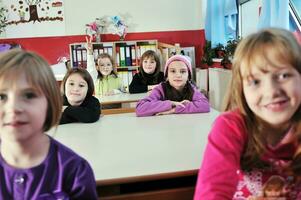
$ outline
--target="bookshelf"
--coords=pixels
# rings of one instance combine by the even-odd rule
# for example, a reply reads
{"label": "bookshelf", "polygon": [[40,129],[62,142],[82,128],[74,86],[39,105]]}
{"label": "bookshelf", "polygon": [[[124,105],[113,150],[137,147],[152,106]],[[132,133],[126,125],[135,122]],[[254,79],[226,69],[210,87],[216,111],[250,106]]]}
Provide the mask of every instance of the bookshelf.
{"label": "bookshelf", "polygon": [[[173,54],[180,53],[181,49],[179,44],[172,45],[164,43],[159,42],[156,40],[137,40],[133,41],[120,41],[110,42],[92,43],[93,48],[94,60],[96,61],[99,54],[103,53],[107,53],[112,56],[116,66],[118,74],[123,80],[123,85],[127,87],[131,82],[134,74],[138,72],[140,58],[143,53],[148,50],[153,50],[158,53],[159,57],[160,57],[162,70],[163,72],[164,65],[167,59]],[[73,43],[69,45],[70,53],[70,59],[71,67],[81,67],[86,68],[87,64],[87,56],[86,43]]]}

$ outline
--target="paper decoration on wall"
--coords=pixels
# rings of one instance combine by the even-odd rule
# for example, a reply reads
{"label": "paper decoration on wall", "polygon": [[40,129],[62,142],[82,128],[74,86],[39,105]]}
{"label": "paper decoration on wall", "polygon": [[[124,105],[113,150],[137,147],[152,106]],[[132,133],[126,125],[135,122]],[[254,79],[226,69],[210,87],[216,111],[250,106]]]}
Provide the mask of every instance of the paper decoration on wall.
{"label": "paper decoration on wall", "polygon": [[3,4],[4,4],[6,8],[8,13],[8,17],[6,31],[6,37],[31,37],[44,36],[65,35],[64,13],[63,0],[3,0]]}

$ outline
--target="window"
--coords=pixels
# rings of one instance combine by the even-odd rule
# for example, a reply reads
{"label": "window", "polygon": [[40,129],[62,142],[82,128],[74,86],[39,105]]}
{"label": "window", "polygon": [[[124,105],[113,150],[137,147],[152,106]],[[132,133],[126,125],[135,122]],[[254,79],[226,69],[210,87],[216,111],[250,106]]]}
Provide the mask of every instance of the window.
{"label": "window", "polygon": [[290,30],[294,31],[298,31],[301,32],[301,1],[299,0],[290,0],[289,3],[289,16]]}

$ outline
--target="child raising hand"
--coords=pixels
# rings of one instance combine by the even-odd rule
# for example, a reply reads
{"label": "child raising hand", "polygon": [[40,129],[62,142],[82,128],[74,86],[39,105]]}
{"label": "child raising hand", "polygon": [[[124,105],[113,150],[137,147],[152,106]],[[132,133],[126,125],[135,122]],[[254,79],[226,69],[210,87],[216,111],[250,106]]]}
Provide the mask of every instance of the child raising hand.
{"label": "child raising hand", "polygon": [[185,56],[179,55],[175,55],[168,59],[166,63],[164,71],[166,79],[166,81],[160,84],[152,90],[151,94],[147,97],[143,99],[138,102],[136,108],[136,112],[137,116],[141,116],[162,115],[176,113],[188,113],[209,112],[210,110],[209,104],[207,98],[201,93],[190,83],[192,75],[191,63],[189,58]]}
{"label": "child raising hand", "polygon": [[45,133],[53,127],[57,126],[60,119],[62,105],[60,91],[50,67],[44,59],[34,53],[27,52],[22,50],[10,50],[0,55],[0,137],[1,141],[0,148],[0,199],[88,199],[97,200],[96,185],[92,169],[86,161],[71,150]]}
{"label": "child raising hand", "polygon": [[[199,200],[205,199],[210,200],[217,199],[222,200],[231,199],[235,200],[246,199],[285,199],[290,200],[301,199],[301,119],[300,111],[301,95],[301,48],[291,32],[282,29],[270,28],[250,35],[240,42],[235,52],[232,70],[233,76],[226,101],[226,112],[222,113],[216,120],[208,137],[208,142],[199,173],[194,199]],[[272,177],[277,177],[284,181],[281,185],[281,192],[263,188]]]}
{"label": "child raising hand", "polygon": [[95,65],[93,52],[92,41],[92,37],[86,37],[87,47],[87,70],[91,75],[94,81],[95,89],[95,94],[100,96],[107,95],[112,95],[121,93],[122,90],[123,92],[122,82],[120,78],[119,78],[117,74],[117,70],[115,66],[112,58],[109,54],[105,53],[98,55],[97,61],[97,65]]}

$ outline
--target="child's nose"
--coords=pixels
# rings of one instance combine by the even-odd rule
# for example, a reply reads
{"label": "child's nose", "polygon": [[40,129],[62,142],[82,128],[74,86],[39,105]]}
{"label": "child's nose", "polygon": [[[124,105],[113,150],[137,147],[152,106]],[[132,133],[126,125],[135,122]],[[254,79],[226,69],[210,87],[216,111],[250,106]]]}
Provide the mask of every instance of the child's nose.
{"label": "child's nose", "polygon": [[7,108],[9,112],[11,112],[15,113],[22,112],[23,110],[22,102],[19,101],[18,98],[12,97],[14,98],[10,98],[7,103]]}
{"label": "child's nose", "polygon": [[79,86],[75,86],[73,89],[76,91],[80,90],[80,87]]}
{"label": "child's nose", "polygon": [[277,96],[280,92],[281,94],[281,89],[280,82],[279,84],[276,80],[272,79],[268,79],[270,80],[266,81],[265,91],[264,91],[266,94],[270,94],[273,98],[273,96]]}

